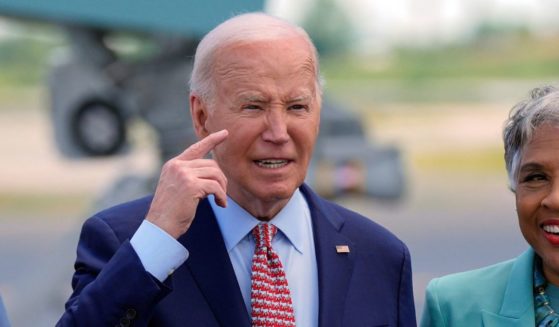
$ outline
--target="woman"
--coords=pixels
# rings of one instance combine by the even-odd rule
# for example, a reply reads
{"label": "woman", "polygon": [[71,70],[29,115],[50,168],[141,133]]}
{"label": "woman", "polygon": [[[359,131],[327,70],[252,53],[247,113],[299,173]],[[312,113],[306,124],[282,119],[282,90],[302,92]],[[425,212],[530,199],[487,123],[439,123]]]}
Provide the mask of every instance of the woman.
{"label": "woman", "polygon": [[492,327],[559,326],[559,260],[559,89],[548,86],[533,90],[529,99],[518,104],[512,109],[503,132],[506,165],[510,186],[515,195],[517,212],[520,229],[530,248],[517,258],[480,269],[451,275],[432,280],[427,287],[425,308],[421,322],[421,327],[440,326],[479,326]]}

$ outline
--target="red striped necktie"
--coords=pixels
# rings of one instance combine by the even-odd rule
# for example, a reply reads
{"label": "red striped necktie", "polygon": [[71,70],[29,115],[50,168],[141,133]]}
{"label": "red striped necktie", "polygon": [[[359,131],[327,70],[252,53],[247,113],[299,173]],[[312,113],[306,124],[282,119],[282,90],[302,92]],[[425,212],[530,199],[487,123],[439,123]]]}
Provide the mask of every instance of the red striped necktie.
{"label": "red striped necktie", "polygon": [[272,248],[271,241],[277,232],[277,228],[273,224],[259,223],[252,231],[256,244],[255,250],[252,262],[251,289],[252,321],[252,327],[264,327],[295,326],[295,321],[293,307],[290,292],[284,270],[277,254]]}

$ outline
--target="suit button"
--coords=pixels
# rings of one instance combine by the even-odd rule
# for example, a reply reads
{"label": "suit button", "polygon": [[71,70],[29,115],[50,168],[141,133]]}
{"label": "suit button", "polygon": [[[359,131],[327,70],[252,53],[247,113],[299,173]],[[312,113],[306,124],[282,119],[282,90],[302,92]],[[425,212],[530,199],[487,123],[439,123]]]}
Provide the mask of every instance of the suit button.
{"label": "suit button", "polygon": [[129,327],[130,325],[130,320],[127,318],[121,318],[120,323],[120,327]]}
{"label": "suit button", "polygon": [[135,318],[137,314],[136,310],[132,309],[128,309],[126,312],[126,318],[130,319],[134,319]]}

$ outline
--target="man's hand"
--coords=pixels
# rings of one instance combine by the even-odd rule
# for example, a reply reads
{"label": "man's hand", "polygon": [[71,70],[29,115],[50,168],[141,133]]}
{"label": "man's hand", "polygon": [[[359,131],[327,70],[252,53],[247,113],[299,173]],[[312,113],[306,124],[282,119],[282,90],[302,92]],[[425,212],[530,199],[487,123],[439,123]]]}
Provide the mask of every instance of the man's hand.
{"label": "man's hand", "polygon": [[216,203],[222,207],[226,207],[226,199],[227,179],[215,161],[203,158],[218,145],[225,140],[228,135],[228,130],[223,130],[211,134],[188,148],[182,153],[164,164],[151,206],[145,219],[159,227],[176,239],[185,233],[193,221],[199,201],[211,194],[215,195]]}

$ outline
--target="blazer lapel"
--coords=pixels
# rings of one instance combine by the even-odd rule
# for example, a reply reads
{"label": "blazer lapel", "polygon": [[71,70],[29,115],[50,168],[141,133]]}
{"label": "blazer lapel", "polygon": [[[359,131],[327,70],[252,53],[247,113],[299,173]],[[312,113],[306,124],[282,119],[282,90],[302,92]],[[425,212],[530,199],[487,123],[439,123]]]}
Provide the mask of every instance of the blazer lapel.
{"label": "blazer lapel", "polygon": [[[329,211],[319,202],[323,201],[305,185],[300,187],[307,200],[311,213],[318,271],[319,301],[319,326],[341,326],[345,303],[346,295],[351,277],[356,249],[350,241],[340,233],[345,220],[335,212]],[[339,253],[335,247],[340,245],[348,247],[349,253],[342,251]]]}
{"label": "blazer lapel", "polygon": [[179,239],[189,251],[189,257],[186,264],[221,326],[250,326],[250,319],[241,294],[235,274],[214,214],[207,200],[203,200],[199,204],[195,218],[188,232]]}
{"label": "blazer lapel", "polygon": [[520,317],[508,317],[500,315],[485,311],[482,311],[482,316],[483,326],[488,327],[517,327],[534,326],[535,320],[533,314],[531,315],[527,312]]}
{"label": "blazer lapel", "polygon": [[509,327],[533,326],[535,321],[533,299],[533,268],[534,252],[530,248],[517,258],[513,265],[507,284],[503,298],[503,303],[499,313],[494,313],[483,311],[482,316],[484,326]]}

